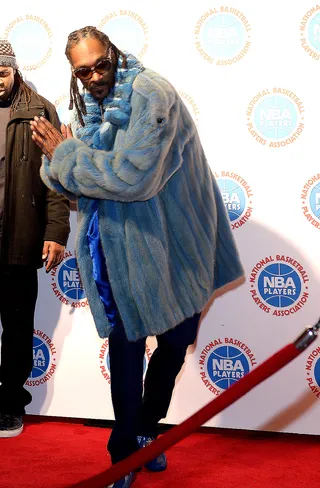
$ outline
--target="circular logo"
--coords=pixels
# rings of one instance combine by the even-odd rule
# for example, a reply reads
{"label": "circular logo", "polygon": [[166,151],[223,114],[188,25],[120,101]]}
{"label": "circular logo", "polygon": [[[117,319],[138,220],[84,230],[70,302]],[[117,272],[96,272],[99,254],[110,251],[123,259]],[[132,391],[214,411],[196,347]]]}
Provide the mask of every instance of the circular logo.
{"label": "circular logo", "polygon": [[211,9],[203,13],[196,24],[195,33],[195,41],[196,49],[205,60],[211,64],[213,63],[220,66],[232,65],[242,59],[248,51],[251,44],[250,35],[251,27],[246,17],[238,10],[231,7],[223,6]]}
{"label": "circular logo", "polygon": [[302,210],[305,216],[310,223],[316,228],[320,229],[320,173],[311,177],[304,186],[302,190],[301,196],[302,204]]}
{"label": "circular logo", "polygon": [[320,399],[320,346],[317,346],[309,355],[305,366],[306,378],[308,385],[312,392]]}
{"label": "circular logo", "polygon": [[54,345],[51,340],[46,334],[39,330],[34,331],[33,346],[33,367],[29,377],[26,383],[27,386],[38,386],[48,381],[53,375],[56,369],[55,358],[56,351]]}
{"label": "circular logo", "polygon": [[251,349],[243,342],[237,339],[229,338],[220,339],[220,338],[207,344],[200,353],[199,366],[200,364],[200,376],[204,384],[213,394],[218,395],[225,390],[244,377],[257,362]]}
{"label": "circular logo", "polygon": [[[100,366],[100,370],[102,374],[105,379],[109,384],[111,383],[110,374],[110,363],[109,346],[109,342],[107,338],[103,343],[100,350],[99,354]],[[145,375],[147,369],[147,365],[151,357],[153,352],[146,343],[146,350],[143,362],[143,374]]]}
{"label": "circular logo", "polygon": [[52,40],[53,34],[47,22],[41,17],[33,15],[26,15],[24,16],[20,16],[10,22],[5,31],[4,35],[10,42],[16,55],[18,63],[22,71],[32,71],[42,67],[52,55]]}
{"label": "circular logo", "polygon": [[130,49],[130,53],[134,55],[139,59],[142,59],[148,48],[148,26],[140,15],[130,10],[118,10],[120,11],[115,11],[108,14],[101,20],[98,26],[98,29],[106,33],[111,40],[118,48],[126,51]]}
{"label": "circular logo", "polygon": [[268,144],[269,147],[282,147],[291,144],[297,140],[304,128],[304,107],[300,99],[292,91],[281,88],[273,88],[273,90],[266,89],[256,94],[249,104],[247,111],[247,127],[251,135],[258,142],[263,145]]}
{"label": "circular logo", "polygon": [[247,111],[247,124],[248,130],[252,137],[261,144],[276,148],[283,147],[296,141],[301,134],[304,128],[304,118],[303,114],[305,110],[301,101],[294,93],[289,90],[280,88],[273,88],[272,90],[266,89],[256,94],[250,102]]}
{"label": "circular logo", "polygon": [[199,109],[194,100],[190,95],[185,92],[179,89],[178,93],[181,98],[186,102],[187,102],[186,105],[191,115],[196,126],[199,127],[200,110]]}
{"label": "circular logo", "polygon": [[252,192],[247,182],[240,176],[232,172],[223,171],[220,173],[215,173],[225,206],[228,213],[231,224],[233,230],[240,227],[248,221],[251,216],[253,210],[252,205]]}
{"label": "circular logo", "polygon": [[318,5],[308,10],[302,19],[300,25],[300,41],[303,48],[309,56],[316,60],[320,60],[320,6]]}
{"label": "circular logo", "polygon": [[51,270],[50,274],[52,283],[51,284],[54,293],[59,300],[66,305],[71,305],[71,307],[78,308],[88,306],[88,303],[82,283],[79,272],[76,259],[71,251],[67,251],[61,264],[55,268]]}
{"label": "circular logo", "polygon": [[71,112],[69,109],[69,105],[70,99],[68,95],[64,94],[56,100],[55,101],[55,105],[60,122],[66,125],[70,124],[70,118]]}
{"label": "circular logo", "polygon": [[251,272],[250,279],[251,287],[250,291],[253,299],[260,309],[267,313],[271,313],[276,316],[287,316],[295,313],[301,309],[307,301],[309,296],[308,287],[309,278],[302,265],[292,258],[284,255],[276,255],[275,257],[269,256],[258,262]]}

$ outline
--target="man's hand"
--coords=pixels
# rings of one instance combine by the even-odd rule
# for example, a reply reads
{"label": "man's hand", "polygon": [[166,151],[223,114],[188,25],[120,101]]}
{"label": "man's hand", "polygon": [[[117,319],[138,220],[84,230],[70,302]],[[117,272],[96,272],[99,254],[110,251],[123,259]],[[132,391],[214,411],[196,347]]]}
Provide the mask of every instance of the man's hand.
{"label": "man's hand", "polygon": [[72,133],[70,127],[63,124],[61,126],[61,130],[62,134],[47,120],[43,117],[35,117],[33,121],[30,121],[31,128],[32,132],[32,139],[39,147],[51,162],[51,160],[54,152],[57,146],[67,138],[72,138]]}
{"label": "man's hand", "polygon": [[64,139],[69,139],[73,137],[73,136],[70,124],[66,126],[65,124],[61,124],[61,132]]}
{"label": "man's hand", "polygon": [[46,271],[47,273],[54,267],[60,264],[63,259],[64,254],[65,250],[65,247],[55,242],[51,241],[45,241],[44,244],[42,253],[42,257],[43,261],[46,261]]}

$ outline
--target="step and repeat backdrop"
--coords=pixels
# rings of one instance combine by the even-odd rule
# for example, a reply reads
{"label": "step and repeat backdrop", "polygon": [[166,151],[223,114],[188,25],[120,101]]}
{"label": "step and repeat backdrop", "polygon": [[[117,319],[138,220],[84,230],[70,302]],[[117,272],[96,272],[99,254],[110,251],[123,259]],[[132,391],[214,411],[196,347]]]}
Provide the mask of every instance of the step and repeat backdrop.
{"label": "step and repeat backdrop", "polygon": [[[194,118],[210,165],[218,181],[246,272],[246,282],[215,300],[204,317],[196,346],[190,349],[183,373],[179,376],[169,414],[165,422],[177,424],[210,401],[281,347],[295,339],[305,327],[314,323],[320,314],[320,176],[319,153],[320,127],[319,117],[320,99],[320,5],[308,0],[296,2],[270,0],[258,8],[251,0],[185,2],[180,6],[177,2],[145,0],[87,3],[57,1],[51,4],[36,0],[27,3],[17,0],[0,15],[0,34],[12,42],[24,78],[35,90],[55,104],[61,121],[68,122],[70,68],[64,54],[67,36],[72,31],[86,25],[94,25],[105,32],[120,49],[132,52],[149,67],[161,73],[175,86]],[[63,263],[49,274],[41,271],[34,340],[34,367],[26,385],[34,396],[27,413],[82,418],[113,419],[110,389],[108,341],[98,338],[78,271],[74,250],[77,214],[72,211],[72,230]],[[320,434],[320,341],[294,362],[207,424],[218,427]],[[156,345],[155,338],[149,338],[145,358],[145,369]]]}

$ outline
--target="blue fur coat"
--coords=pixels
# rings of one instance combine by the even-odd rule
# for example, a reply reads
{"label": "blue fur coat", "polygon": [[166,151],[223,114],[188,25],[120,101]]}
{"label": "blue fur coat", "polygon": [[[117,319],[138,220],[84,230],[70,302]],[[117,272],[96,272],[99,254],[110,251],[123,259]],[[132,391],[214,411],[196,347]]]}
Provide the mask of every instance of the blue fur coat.
{"label": "blue fur coat", "polygon": [[[79,138],[67,139],[57,147],[51,162],[45,158],[41,170],[42,179],[48,187],[66,195],[78,203],[78,224],[76,251],[81,276],[98,332],[101,337],[107,337],[111,329],[93,277],[92,263],[87,242],[88,227],[96,201],[98,205],[100,234],[111,286],[129,340],[163,333],[194,314],[201,311],[215,290],[243,276],[243,270],[219,189],[205,157],[196,128],[187,109],[173,87],[163,78],[149,69],[140,69],[132,79],[132,89],[123,104],[114,109],[127,119],[120,122],[105,118],[104,129],[97,132],[79,129],[79,125],[72,128]],[[90,103],[95,104],[89,97],[86,102],[91,123],[101,125],[101,120],[90,112]],[[106,105],[114,102],[106,100]]]}

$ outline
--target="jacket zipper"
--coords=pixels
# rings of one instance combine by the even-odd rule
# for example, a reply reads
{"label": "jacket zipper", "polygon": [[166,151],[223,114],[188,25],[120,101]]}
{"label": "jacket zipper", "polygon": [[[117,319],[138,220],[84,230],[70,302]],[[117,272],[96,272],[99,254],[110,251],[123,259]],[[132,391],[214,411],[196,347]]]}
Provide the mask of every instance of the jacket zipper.
{"label": "jacket zipper", "polygon": [[5,178],[4,195],[3,218],[2,223],[1,242],[0,247],[1,251],[0,256],[1,261],[3,261],[5,256],[7,257],[8,238],[8,231],[4,237],[4,231],[7,226],[6,225],[8,209],[9,191],[9,164],[7,147],[8,135],[8,127],[11,121],[9,120],[6,127],[5,155]]}

